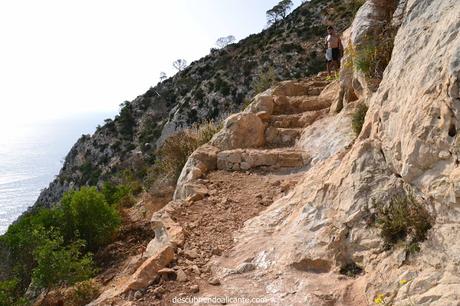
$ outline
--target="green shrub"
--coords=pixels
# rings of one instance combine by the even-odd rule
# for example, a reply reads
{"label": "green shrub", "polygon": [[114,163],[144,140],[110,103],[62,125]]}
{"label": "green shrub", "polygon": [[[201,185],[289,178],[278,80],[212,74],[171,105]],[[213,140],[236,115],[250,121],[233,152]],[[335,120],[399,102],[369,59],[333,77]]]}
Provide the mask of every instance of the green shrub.
{"label": "green shrub", "polygon": [[22,217],[18,221],[10,226],[4,236],[1,237],[2,242],[9,254],[8,261],[11,268],[10,274],[12,274],[19,282],[18,286],[22,289],[27,288],[31,280],[31,273],[36,264],[34,253],[37,248],[44,243],[47,238],[47,231],[43,224],[41,224],[41,211],[34,215],[30,214]]}
{"label": "green shrub", "polygon": [[27,300],[24,298],[20,298],[19,280],[17,279],[12,279],[4,281],[0,281],[0,305],[10,306],[14,306],[27,305],[29,304]]}
{"label": "green shrub", "polygon": [[62,199],[61,205],[53,209],[43,209],[26,215],[10,226],[5,234],[0,237],[0,243],[5,250],[6,257],[1,259],[10,267],[6,276],[15,280],[16,286],[13,291],[12,281],[0,284],[0,305],[10,305],[2,304],[2,299],[12,299],[19,301],[18,297],[27,289],[32,280],[35,286],[48,288],[62,284],[69,284],[86,279],[94,273],[91,253],[82,253],[87,250],[94,250],[110,241],[120,222],[120,218],[116,210],[108,205],[103,194],[98,192],[93,188],[86,187],[78,191],[67,192]]}
{"label": "green shrub", "polygon": [[63,211],[64,219],[63,229],[66,240],[71,241],[78,237],[87,241],[87,249],[91,250],[95,250],[111,241],[114,234],[121,222],[120,217],[115,209],[108,204],[103,194],[97,191],[95,187],[84,187],[77,191],[72,191],[65,193],[61,201]]}
{"label": "green shrub", "polygon": [[381,230],[381,236],[383,239],[386,246],[390,247],[399,241],[404,240],[404,241],[409,240],[408,246],[408,250],[418,250],[418,243],[425,240],[428,231],[432,226],[432,218],[426,208],[416,200],[412,194],[404,194],[391,198],[388,203],[375,203],[377,211],[376,221]]}
{"label": "green shrub", "polygon": [[108,182],[105,182],[102,187],[101,191],[105,198],[108,204],[112,206],[115,205],[119,204],[121,202],[126,200],[123,199],[127,198],[132,197],[132,189],[127,185],[116,185],[112,183]]}
{"label": "green shrub", "polygon": [[50,239],[45,240],[44,243],[37,248],[34,253],[38,265],[34,269],[32,275],[33,284],[38,287],[50,289],[62,285],[71,285],[79,281],[85,280],[94,275],[95,271],[91,254],[82,255],[81,251],[86,243],[82,240],[76,240],[65,247],[63,237],[58,234],[50,234]]}
{"label": "green shrub", "polygon": [[145,175],[145,164],[140,164],[142,165],[137,165],[136,169],[138,169],[135,171],[130,169],[126,169],[121,172],[121,185],[124,185],[129,187],[133,195],[137,195],[141,193],[143,190],[143,186],[140,180],[139,179],[143,178]]}
{"label": "green shrub", "polygon": [[256,94],[263,92],[268,89],[276,83],[277,79],[276,70],[272,67],[271,67],[265,72],[260,74],[256,80],[252,83],[252,88]]}
{"label": "green shrub", "polygon": [[386,25],[381,33],[375,36],[366,38],[365,42],[352,51],[352,60],[357,70],[362,72],[369,80],[374,81],[377,85],[383,77],[383,74],[387,66],[390,61],[394,45],[394,40],[396,33],[396,28],[388,24]]}
{"label": "green shrub", "polygon": [[352,116],[352,128],[355,134],[359,135],[362,129],[367,111],[368,111],[368,107],[364,104],[359,104],[361,105],[358,105],[354,112]]}
{"label": "green shrub", "polygon": [[126,101],[120,105],[121,109],[119,114],[117,117],[119,125],[119,133],[127,139],[132,139],[134,131],[135,121],[133,113],[133,108],[131,104],[127,101]]}

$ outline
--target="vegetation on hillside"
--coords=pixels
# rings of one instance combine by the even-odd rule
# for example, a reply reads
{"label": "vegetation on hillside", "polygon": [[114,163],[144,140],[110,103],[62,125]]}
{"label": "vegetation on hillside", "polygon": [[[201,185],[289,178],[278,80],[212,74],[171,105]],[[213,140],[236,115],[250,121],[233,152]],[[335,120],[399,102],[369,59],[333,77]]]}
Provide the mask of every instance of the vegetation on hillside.
{"label": "vegetation on hillside", "polygon": [[366,114],[368,110],[368,107],[363,103],[357,106],[352,115],[352,128],[355,134],[358,136],[361,132],[365,119]]}
{"label": "vegetation on hillside", "polygon": [[[0,238],[1,245],[6,248],[9,255],[7,259],[10,263],[7,280],[0,282],[0,305],[14,305],[23,301],[21,297],[31,282],[34,288],[48,290],[52,288],[64,285],[70,285],[91,278],[97,270],[92,258],[92,253],[112,241],[120,223],[120,217],[116,207],[117,202],[127,192],[120,192],[107,198],[94,187],[84,187],[80,190],[67,192],[62,199],[60,206],[52,209],[43,209],[35,213],[24,216],[16,223],[10,226],[6,234]],[[117,187],[116,190],[126,190],[126,187]]]}
{"label": "vegetation on hillside", "polygon": [[[396,7],[396,1],[392,6],[387,8],[388,15],[385,21],[381,25],[380,29],[373,35],[369,35],[365,37],[364,42],[354,48],[352,46],[347,50],[350,56],[346,65],[352,66],[356,69],[364,74],[373,89],[377,88],[383,78],[383,74],[390,60],[394,46],[394,41],[397,31],[397,27],[392,22],[393,13]],[[355,6],[359,6],[358,2]]]}
{"label": "vegetation on hillside", "polygon": [[406,244],[406,249],[410,252],[418,251],[420,242],[426,240],[427,232],[432,226],[433,219],[425,206],[418,201],[413,194],[403,194],[392,197],[387,203],[377,202],[375,206],[377,210],[376,222],[381,231],[381,236],[385,244],[385,248],[390,248],[399,241],[404,241]]}
{"label": "vegetation on hillside", "polygon": [[175,185],[176,182],[188,158],[197,148],[206,143],[222,128],[221,123],[207,122],[200,125],[196,125],[189,129],[183,130],[167,139],[157,152],[157,160],[153,167],[150,170],[145,182],[149,187],[149,189],[156,188],[158,190],[159,186],[170,185]]}
{"label": "vegetation on hillside", "polygon": [[255,79],[252,85],[255,94],[258,94],[268,89],[276,83],[277,79],[276,73],[273,67],[269,67],[266,71],[260,74],[257,79]]}

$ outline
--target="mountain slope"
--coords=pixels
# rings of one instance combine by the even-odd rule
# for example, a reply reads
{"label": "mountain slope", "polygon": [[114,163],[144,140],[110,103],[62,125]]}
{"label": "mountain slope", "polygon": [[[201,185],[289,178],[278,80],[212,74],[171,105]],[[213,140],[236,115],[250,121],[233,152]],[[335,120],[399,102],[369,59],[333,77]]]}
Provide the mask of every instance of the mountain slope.
{"label": "mountain slope", "polygon": [[335,1],[316,0],[303,4],[284,19],[258,34],[252,35],[236,44],[231,45],[223,50],[212,50],[209,55],[193,63],[188,67],[174,76],[158,84],[131,102],[123,103],[119,114],[114,120],[108,119],[92,136],[83,135],[71,149],[58,176],[40,195],[34,207],[49,207],[60,199],[66,190],[86,185],[95,185],[112,178],[123,169],[130,169],[141,179],[155,158],[154,153],[158,142],[180,129],[205,120],[216,120],[227,114],[241,110],[254,93],[253,84],[260,76],[272,67],[280,80],[305,77],[323,69],[322,37],[325,33],[325,22],[335,23],[339,31],[345,29],[350,23],[359,0]]}

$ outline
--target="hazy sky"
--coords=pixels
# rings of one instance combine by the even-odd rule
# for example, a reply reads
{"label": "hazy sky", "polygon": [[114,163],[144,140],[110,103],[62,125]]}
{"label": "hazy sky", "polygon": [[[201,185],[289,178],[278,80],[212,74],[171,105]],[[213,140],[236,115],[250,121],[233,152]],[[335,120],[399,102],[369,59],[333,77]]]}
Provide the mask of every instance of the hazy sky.
{"label": "hazy sky", "polygon": [[[169,77],[173,72],[171,64],[176,58],[185,58],[189,63],[207,54],[219,36],[234,35],[238,40],[263,29],[266,22],[265,11],[273,6],[279,0],[123,0],[0,0],[0,128],[11,127],[25,121],[62,117],[88,112],[116,112],[120,103],[126,100],[131,100],[158,82],[159,72],[166,71]],[[301,1],[297,0],[295,6],[299,5]]]}

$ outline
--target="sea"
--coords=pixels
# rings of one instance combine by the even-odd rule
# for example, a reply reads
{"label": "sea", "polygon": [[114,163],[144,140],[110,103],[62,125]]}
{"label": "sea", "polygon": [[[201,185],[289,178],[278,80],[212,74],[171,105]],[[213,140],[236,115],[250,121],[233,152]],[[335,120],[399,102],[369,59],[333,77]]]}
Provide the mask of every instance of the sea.
{"label": "sea", "polygon": [[12,222],[34,203],[42,189],[46,188],[58,173],[63,163],[64,158],[74,144],[82,134],[90,134],[94,132],[98,124],[102,124],[105,118],[114,117],[112,113],[98,113],[74,116],[11,127],[11,130],[5,129],[0,130],[0,235],[4,233]]}

